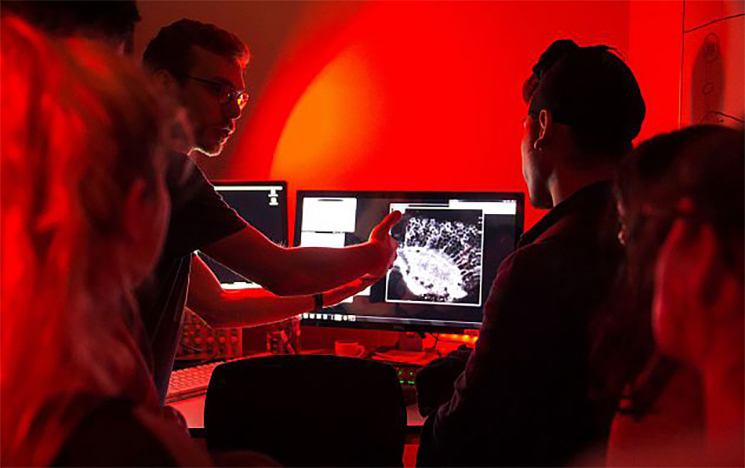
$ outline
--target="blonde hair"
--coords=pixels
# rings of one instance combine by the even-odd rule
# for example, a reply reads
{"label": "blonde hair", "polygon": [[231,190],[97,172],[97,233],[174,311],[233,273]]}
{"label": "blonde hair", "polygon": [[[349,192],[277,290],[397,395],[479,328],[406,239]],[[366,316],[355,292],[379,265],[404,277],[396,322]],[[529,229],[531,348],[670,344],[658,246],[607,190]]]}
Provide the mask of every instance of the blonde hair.
{"label": "blonde hair", "polygon": [[134,181],[143,179],[152,191],[163,167],[161,111],[139,70],[103,47],[81,39],[51,40],[18,19],[4,16],[1,21],[0,62],[2,119],[0,123],[2,236],[0,318],[1,464],[6,465],[49,465],[67,437],[85,415],[78,403],[83,395],[126,396],[136,401],[146,399],[146,395],[127,395],[136,374],[143,371],[143,361],[134,337],[140,319],[131,305],[132,278],[125,259],[133,247],[125,237],[123,226],[124,203]]}

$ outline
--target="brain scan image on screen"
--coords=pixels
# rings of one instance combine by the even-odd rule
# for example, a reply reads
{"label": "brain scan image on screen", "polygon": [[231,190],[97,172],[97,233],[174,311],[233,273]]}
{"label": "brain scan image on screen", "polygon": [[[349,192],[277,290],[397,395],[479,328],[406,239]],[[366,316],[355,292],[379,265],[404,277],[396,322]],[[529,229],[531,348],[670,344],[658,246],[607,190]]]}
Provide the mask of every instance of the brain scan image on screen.
{"label": "brain scan image on screen", "polygon": [[392,230],[392,234],[399,242],[397,257],[388,275],[386,287],[386,301],[475,306],[480,306],[483,239],[483,214],[481,210],[440,208],[434,209],[406,209],[400,223]]}

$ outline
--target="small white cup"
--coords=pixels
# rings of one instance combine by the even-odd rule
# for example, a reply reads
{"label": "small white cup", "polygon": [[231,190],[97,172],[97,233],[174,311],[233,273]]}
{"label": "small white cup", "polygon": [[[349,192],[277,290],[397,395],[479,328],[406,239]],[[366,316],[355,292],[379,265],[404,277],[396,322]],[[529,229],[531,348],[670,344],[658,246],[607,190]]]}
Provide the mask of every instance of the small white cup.
{"label": "small white cup", "polygon": [[364,347],[358,344],[358,342],[351,340],[336,340],[334,346],[335,350],[335,354],[339,356],[356,357],[361,356],[364,352]]}

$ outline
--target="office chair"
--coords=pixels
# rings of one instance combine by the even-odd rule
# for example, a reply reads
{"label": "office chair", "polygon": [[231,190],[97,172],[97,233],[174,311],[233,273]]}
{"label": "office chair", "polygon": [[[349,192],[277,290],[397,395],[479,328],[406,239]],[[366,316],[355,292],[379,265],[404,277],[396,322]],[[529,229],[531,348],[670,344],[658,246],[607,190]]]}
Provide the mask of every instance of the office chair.
{"label": "office chair", "polygon": [[266,454],[285,466],[402,466],[406,426],[406,409],[397,373],[391,366],[383,363],[353,358],[324,355],[279,355],[226,363],[217,367],[212,375],[205,403],[205,434],[208,448],[215,451],[251,450]]}

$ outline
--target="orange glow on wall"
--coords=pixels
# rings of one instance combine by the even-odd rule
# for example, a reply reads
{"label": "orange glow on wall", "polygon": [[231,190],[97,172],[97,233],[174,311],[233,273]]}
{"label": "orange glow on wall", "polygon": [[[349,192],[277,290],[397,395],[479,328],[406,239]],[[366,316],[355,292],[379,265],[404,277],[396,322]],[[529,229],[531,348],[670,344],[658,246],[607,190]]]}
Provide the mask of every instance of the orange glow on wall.
{"label": "orange glow on wall", "polygon": [[292,176],[293,183],[304,186],[313,186],[326,179],[341,180],[347,177],[355,177],[355,161],[359,161],[359,148],[368,148],[373,146],[377,137],[376,129],[381,126],[381,102],[374,81],[375,70],[368,66],[364,53],[352,47],[342,52],[320,72],[301,97],[289,117],[280,137],[272,161],[271,178],[282,179]]}
{"label": "orange glow on wall", "polygon": [[[572,38],[582,45],[603,43],[616,47],[638,76],[650,112],[641,132],[644,137],[677,128],[679,91],[681,3],[676,1],[614,1],[382,2],[358,2],[346,10],[337,23],[329,19],[336,2],[310,2],[298,27],[284,40],[286,55],[277,59],[243,126],[243,131],[221,177],[258,180],[287,179],[290,189],[290,223],[294,220],[294,191],[305,189],[362,190],[525,191],[520,162],[521,122],[526,110],[520,96],[521,85],[543,49],[557,38]],[[526,207],[526,230],[546,213]]]}

